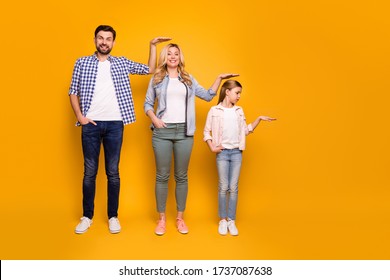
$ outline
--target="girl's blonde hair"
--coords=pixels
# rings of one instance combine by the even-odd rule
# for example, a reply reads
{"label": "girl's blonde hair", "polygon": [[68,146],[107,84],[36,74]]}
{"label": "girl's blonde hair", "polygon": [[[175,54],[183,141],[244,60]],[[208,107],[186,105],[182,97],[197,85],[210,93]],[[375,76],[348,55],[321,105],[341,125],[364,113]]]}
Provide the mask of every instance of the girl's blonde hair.
{"label": "girl's blonde hair", "polygon": [[153,84],[155,85],[159,83],[163,80],[167,73],[167,62],[168,52],[169,48],[173,47],[178,49],[179,51],[179,59],[180,59],[178,67],[178,71],[185,84],[186,84],[191,87],[192,83],[189,73],[188,74],[185,70],[185,65],[183,53],[180,47],[176,44],[171,43],[167,45],[161,50],[157,68],[154,75],[153,80]]}
{"label": "girl's blonde hair", "polygon": [[234,89],[232,88],[238,87],[242,88],[242,86],[238,81],[234,80],[228,80],[226,81],[225,81],[220,90],[219,99],[217,104],[221,103],[224,100],[226,96],[226,91],[229,90]]}

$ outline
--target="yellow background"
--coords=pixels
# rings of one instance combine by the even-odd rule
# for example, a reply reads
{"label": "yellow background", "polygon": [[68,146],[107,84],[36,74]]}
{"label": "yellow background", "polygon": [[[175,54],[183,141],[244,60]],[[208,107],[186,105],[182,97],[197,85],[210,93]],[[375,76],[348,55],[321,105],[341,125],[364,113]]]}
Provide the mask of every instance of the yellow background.
{"label": "yellow background", "polygon": [[[40,1],[3,2],[1,22],[1,136],[0,259],[390,259],[390,188],[389,107],[390,23],[388,1],[285,0],[265,1],[130,1]],[[249,136],[241,173],[237,225],[241,234],[237,237],[219,236],[217,232],[217,176],[214,156],[202,141],[202,131],[207,112],[217,99],[209,103],[197,99],[197,129],[189,173],[190,185],[186,217],[191,232],[183,237],[174,228],[175,207],[172,182],[168,204],[168,231],[164,237],[155,237],[154,163],[148,119],[143,112],[144,96],[150,76],[131,76],[137,119],[136,123],[126,127],[120,168],[122,181],[119,213],[123,231],[116,236],[108,233],[106,215],[106,189],[103,160],[99,170],[94,223],[88,232],[82,235],[73,234],[81,214],[81,187],[83,168],[79,128],[74,127],[75,119],[67,95],[75,59],[94,52],[93,31],[100,24],[113,25],[118,35],[112,55],[123,55],[140,62],[147,62],[149,41],[155,36],[170,36],[183,48],[188,70],[205,87],[209,87],[219,73],[236,72],[242,75],[237,79],[244,85],[241,102],[249,122],[260,114],[278,118],[277,122],[260,124],[255,133]]]}

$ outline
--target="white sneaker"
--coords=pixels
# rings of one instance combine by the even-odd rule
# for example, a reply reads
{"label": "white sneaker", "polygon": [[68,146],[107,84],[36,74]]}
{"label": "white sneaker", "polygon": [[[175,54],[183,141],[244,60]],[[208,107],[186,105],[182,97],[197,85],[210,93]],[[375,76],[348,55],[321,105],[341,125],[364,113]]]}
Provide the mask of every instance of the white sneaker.
{"label": "white sneaker", "polygon": [[80,223],[76,226],[75,233],[80,234],[85,233],[91,225],[92,224],[92,220],[87,217],[82,217]]}
{"label": "white sneaker", "polygon": [[121,227],[119,221],[117,217],[113,217],[109,219],[109,229],[110,233],[114,233],[112,234],[119,233],[121,231]]}
{"label": "white sneaker", "polygon": [[227,223],[228,231],[229,229],[230,234],[234,236],[238,235],[238,230],[235,224],[235,221],[233,220],[229,220]]}
{"label": "white sneaker", "polygon": [[220,220],[218,230],[219,234],[224,235],[226,235],[228,231],[228,223],[225,219],[221,219],[223,220]]}

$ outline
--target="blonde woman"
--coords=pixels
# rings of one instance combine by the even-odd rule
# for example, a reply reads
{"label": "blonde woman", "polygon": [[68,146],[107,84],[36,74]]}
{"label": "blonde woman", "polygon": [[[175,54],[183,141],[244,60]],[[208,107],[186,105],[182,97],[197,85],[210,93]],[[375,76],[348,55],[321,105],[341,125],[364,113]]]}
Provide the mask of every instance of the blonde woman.
{"label": "blonde woman", "polygon": [[176,222],[177,230],[184,235],[189,231],[184,219],[188,189],[188,181],[187,172],[193,144],[193,137],[195,130],[195,96],[210,102],[214,97],[222,80],[239,75],[235,74],[220,74],[208,90],[204,89],[190,74],[186,72],[183,52],[177,44],[169,44],[162,49],[156,71],[150,81],[145,100],[144,107],[145,113],[151,119],[153,132],[152,143],[155,157],[156,171],[156,178],[155,189],[157,209],[159,217],[155,231],[156,235],[163,235],[166,231],[166,206],[172,154],[174,158],[174,175],[176,183],[175,195],[177,212]]}

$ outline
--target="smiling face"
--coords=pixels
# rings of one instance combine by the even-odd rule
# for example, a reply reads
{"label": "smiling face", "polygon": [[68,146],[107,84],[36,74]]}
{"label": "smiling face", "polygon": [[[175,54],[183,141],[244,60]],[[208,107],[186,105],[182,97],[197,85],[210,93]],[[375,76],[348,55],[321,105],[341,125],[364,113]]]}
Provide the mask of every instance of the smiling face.
{"label": "smiling face", "polygon": [[98,52],[99,53],[103,55],[108,55],[111,51],[113,47],[114,43],[113,33],[109,31],[99,31],[94,39],[96,48]]}
{"label": "smiling face", "polygon": [[174,47],[170,47],[167,52],[167,59],[166,64],[168,68],[177,68],[180,62],[180,52],[178,48]]}
{"label": "smiling face", "polygon": [[225,97],[227,102],[231,104],[235,104],[239,101],[242,90],[242,88],[240,87],[234,87],[234,88],[226,90],[226,97]]}

